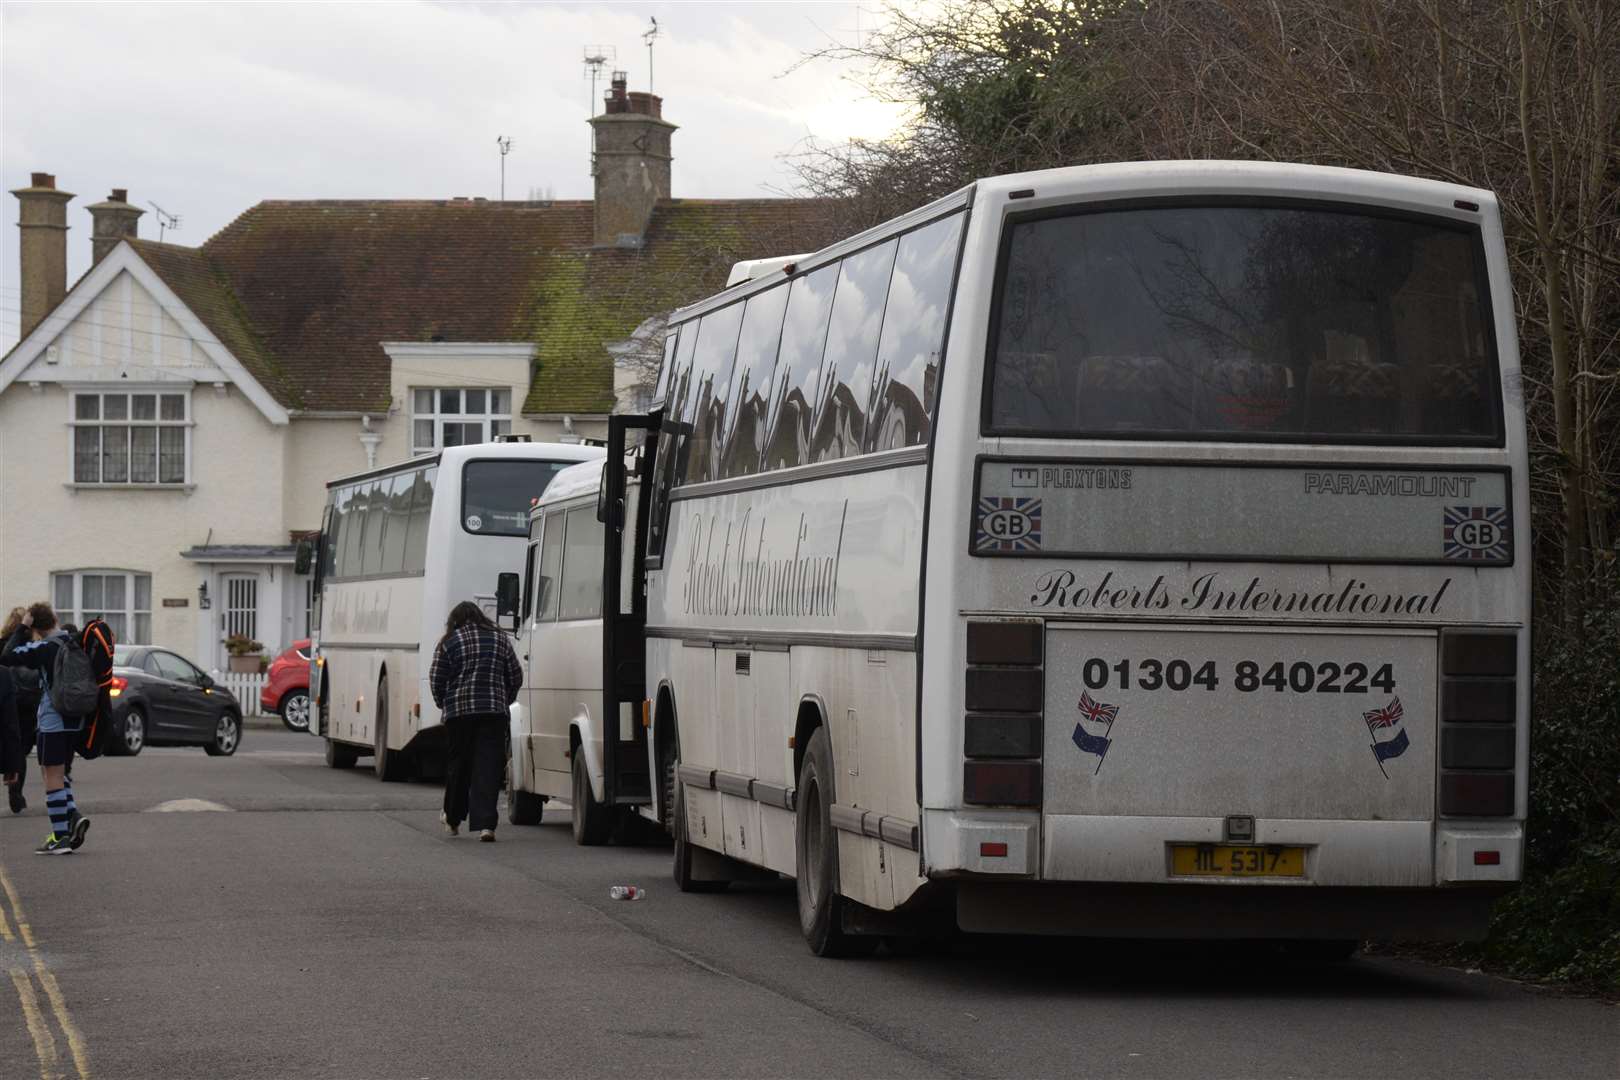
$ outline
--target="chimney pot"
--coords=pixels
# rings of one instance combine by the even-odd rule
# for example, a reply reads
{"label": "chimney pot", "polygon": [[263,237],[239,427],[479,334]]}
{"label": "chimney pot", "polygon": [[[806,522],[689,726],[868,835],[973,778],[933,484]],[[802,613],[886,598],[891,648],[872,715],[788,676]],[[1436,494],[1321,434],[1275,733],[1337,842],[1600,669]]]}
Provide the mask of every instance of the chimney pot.
{"label": "chimney pot", "polygon": [[109,201],[123,203],[127,203],[127,189],[113,188],[109,197]]}
{"label": "chimney pot", "polygon": [[30,186],[37,188],[44,188],[55,189],[55,178],[53,174],[41,172],[33,172],[31,175],[31,182]]}

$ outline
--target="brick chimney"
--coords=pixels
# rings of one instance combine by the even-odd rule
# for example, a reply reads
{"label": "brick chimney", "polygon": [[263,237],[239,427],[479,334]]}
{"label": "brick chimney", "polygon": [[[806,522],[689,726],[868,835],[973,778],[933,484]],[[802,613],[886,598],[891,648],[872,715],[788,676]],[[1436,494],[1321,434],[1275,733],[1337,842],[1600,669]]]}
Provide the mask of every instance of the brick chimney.
{"label": "brick chimney", "polygon": [[603,113],[592,118],[594,146],[593,161],[595,213],[594,243],[600,246],[639,246],[657,201],[671,197],[671,133],[678,127],[661,118],[661,98],[648,92],[628,92],[625,72],[613,72],[610,88],[605,97]]}
{"label": "brick chimney", "polygon": [[92,241],[93,247],[93,265],[98,264],[123,238],[136,238],[138,218],[144,214],[143,210],[129,204],[126,189],[112,189],[107,200],[87,207],[93,219]]}
{"label": "brick chimney", "polygon": [[20,337],[26,337],[63,298],[66,290],[66,204],[76,196],[56,188],[54,175],[35,171],[28,187],[13,189],[11,193],[19,199],[21,318]]}

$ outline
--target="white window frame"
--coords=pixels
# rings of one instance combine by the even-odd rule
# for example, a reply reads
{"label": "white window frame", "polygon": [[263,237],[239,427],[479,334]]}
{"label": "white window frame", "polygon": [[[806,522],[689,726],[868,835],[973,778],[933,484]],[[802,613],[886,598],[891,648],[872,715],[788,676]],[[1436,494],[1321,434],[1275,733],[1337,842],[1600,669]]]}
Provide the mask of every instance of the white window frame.
{"label": "white window frame", "polygon": [[[52,571],[50,577],[50,597],[60,623],[73,623],[81,627],[91,616],[123,615],[125,630],[121,632],[114,626],[122,644],[150,645],[154,642],[137,640],[143,636],[152,637],[152,573],[143,571],[111,568],[81,568]],[[86,608],[83,602],[85,577],[122,577],[124,581],[124,606],[120,608]],[[59,583],[61,579],[71,579],[71,606],[62,606],[59,602]],[[146,607],[138,607],[136,603],[136,580],[146,579]],[[138,632],[140,616],[146,616],[147,633],[143,635]]]}
{"label": "white window frame", "polygon": [[[511,404],[515,396],[514,389],[508,386],[411,386],[408,391],[411,408],[410,424],[412,455],[423,454],[444,449],[444,424],[479,424],[481,436],[478,442],[492,442],[496,436],[510,433],[512,422]],[[485,409],[480,412],[465,412],[467,391],[482,392],[485,396]],[[432,443],[427,445],[418,439],[418,422],[432,422]],[[459,412],[441,412],[443,394],[456,393]],[[494,407],[495,395],[506,394],[506,411],[497,411]],[[430,395],[431,410],[420,410],[422,395]],[[457,445],[470,445],[464,442]]]}
{"label": "white window frame", "polygon": [[[112,388],[103,386],[71,387],[68,396],[68,420],[69,434],[67,450],[68,485],[77,488],[104,489],[136,488],[185,489],[192,486],[192,431],[194,427],[191,386],[137,384]],[[181,480],[162,480],[161,434],[154,437],[153,481],[106,481],[101,478],[101,456],[98,450],[97,478],[93,480],[80,479],[77,468],[77,444],[79,429],[103,429],[110,427],[132,429],[141,428],[181,430],[183,439],[183,468]],[[132,420],[134,396],[149,395],[154,397],[154,418],[149,420]],[[124,419],[106,419],[106,400],[109,396],[126,398]],[[182,418],[166,419],[161,416],[164,396],[179,398],[182,405]],[[79,401],[88,398],[97,398],[96,419],[79,419]],[[133,463],[133,451],[126,460],[126,471]]]}

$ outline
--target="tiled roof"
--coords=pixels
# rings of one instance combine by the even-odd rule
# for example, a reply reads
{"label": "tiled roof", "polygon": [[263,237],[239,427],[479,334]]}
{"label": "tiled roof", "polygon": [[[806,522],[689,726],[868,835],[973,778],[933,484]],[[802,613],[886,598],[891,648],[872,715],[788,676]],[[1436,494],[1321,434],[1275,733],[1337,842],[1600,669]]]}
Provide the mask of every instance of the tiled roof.
{"label": "tiled roof", "polygon": [[214,263],[200,249],[136,239],[129,242],[132,248],[175,293],[208,330],[281,405],[296,408],[302,404],[302,394],[265,343]]}
{"label": "tiled roof", "polygon": [[735,260],[815,249],[835,238],[826,204],[803,200],[672,200],[659,204],[641,250],[592,248],[593,207],[589,201],[505,202],[453,201],[267,201],[254,206],[197,250],[137,241],[137,250],[285,406],[313,410],[385,410],[389,403],[389,362],[380,341],[535,341],[538,367],[522,410],[531,413],[603,413],[612,407],[612,369],[603,343],[625,338],[642,320],[718,290]]}

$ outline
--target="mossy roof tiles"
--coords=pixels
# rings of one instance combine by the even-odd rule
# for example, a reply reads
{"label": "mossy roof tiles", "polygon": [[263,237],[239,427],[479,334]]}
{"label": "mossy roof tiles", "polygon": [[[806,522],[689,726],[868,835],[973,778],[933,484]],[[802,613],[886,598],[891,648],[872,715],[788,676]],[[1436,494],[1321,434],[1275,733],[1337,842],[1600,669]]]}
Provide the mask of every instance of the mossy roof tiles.
{"label": "mossy roof tiles", "polygon": [[736,260],[812,250],[836,239],[828,205],[810,200],[669,200],[658,204],[641,249],[592,247],[593,207],[589,201],[524,202],[428,201],[268,201],[251,208],[198,249],[135,241],[136,250],[283,405],[300,410],[383,411],[390,405],[389,363],[383,341],[534,341],[538,364],[523,406],[524,413],[605,413],[613,407],[612,368],[604,343],[626,338],[642,320],[718,291]]}

